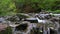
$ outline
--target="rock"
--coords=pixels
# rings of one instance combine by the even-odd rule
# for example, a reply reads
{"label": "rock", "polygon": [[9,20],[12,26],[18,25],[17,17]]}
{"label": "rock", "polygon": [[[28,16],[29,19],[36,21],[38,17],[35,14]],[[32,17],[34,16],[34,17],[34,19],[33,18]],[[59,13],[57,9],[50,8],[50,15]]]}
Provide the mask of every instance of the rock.
{"label": "rock", "polygon": [[9,27],[6,25],[8,24],[4,24],[0,23],[0,31],[5,30],[5,28]]}

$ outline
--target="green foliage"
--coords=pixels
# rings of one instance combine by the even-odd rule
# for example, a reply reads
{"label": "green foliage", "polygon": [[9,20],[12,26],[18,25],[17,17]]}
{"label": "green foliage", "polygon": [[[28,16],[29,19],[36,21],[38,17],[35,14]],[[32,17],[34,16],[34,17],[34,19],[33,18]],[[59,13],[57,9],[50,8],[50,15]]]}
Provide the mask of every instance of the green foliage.
{"label": "green foliage", "polygon": [[0,16],[13,15],[17,12],[19,13],[20,12],[28,12],[26,13],[31,12],[40,12],[41,9],[45,10],[48,11],[46,10],[51,10],[51,11],[59,13],[58,11],[54,11],[56,10],[60,10],[60,0],[0,0]]}
{"label": "green foliage", "polygon": [[[16,0],[16,4],[18,4],[16,5],[18,9],[16,10],[21,11],[22,10],[23,11],[23,10],[25,11],[23,7],[23,5],[27,5],[31,7],[35,10],[36,13],[36,10],[38,10],[40,8],[45,10],[52,10],[52,11],[55,11],[55,10],[60,10],[60,0]],[[19,5],[19,7],[21,6],[21,4],[23,9],[20,8],[19,9],[17,5]],[[37,3],[37,6],[34,4]],[[26,6],[25,6],[26,9]],[[23,4],[23,5],[22,4]],[[38,6],[38,7],[37,7]],[[40,12],[40,11],[39,11]]]}
{"label": "green foliage", "polygon": [[[0,0],[0,16],[2,16],[11,15],[13,11],[14,13],[16,9],[14,4],[12,0]],[[10,15],[10,13],[11,13],[11,14]]]}
{"label": "green foliage", "polygon": [[60,14],[60,10],[57,10],[53,11],[49,10],[46,12],[50,12],[56,14],[54,13]]}

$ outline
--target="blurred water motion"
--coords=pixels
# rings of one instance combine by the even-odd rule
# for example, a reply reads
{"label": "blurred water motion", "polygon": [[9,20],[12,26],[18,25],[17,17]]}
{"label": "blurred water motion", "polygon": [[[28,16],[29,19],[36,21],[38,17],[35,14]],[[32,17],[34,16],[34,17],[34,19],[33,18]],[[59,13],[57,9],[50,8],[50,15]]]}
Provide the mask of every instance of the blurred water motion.
{"label": "blurred water motion", "polygon": [[[25,18],[21,18],[21,21],[19,17],[15,15],[15,16],[10,17],[5,20],[4,18],[0,18],[0,22],[1,21],[0,23],[6,23],[11,27],[12,27],[12,31],[13,29],[12,33],[15,34],[15,33],[22,34],[20,33],[25,34],[58,34],[59,33],[58,29],[60,28],[59,25],[60,25],[59,22],[59,17],[48,14],[47,15],[43,14],[37,14],[39,15],[34,15],[34,17]],[[0,26],[1,28],[0,29],[4,29],[6,25],[4,26],[3,24],[1,25]],[[21,17],[21,16],[20,15],[20,17]]]}

